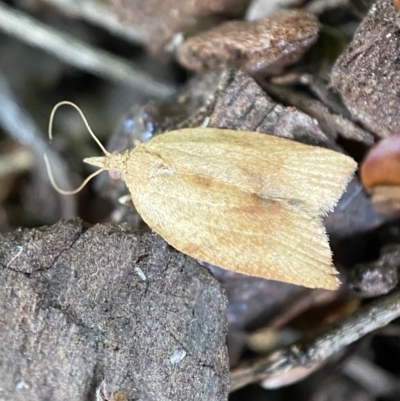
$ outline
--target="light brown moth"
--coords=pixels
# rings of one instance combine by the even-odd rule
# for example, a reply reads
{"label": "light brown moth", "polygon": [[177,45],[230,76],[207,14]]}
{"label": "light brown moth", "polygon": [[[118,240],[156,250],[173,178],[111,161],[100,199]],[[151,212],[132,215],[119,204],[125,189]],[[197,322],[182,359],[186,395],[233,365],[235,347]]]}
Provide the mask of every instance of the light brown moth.
{"label": "light brown moth", "polygon": [[[100,168],[75,191],[63,191],[58,188],[49,172],[53,184],[60,192],[70,194],[79,191],[92,176],[106,170],[117,170],[130,191],[134,205],[145,222],[171,245],[181,252],[214,265],[244,274],[296,284],[312,288],[336,289],[339,284],[333,264],[327,235],[320,216],[332,210],[357,167],[353,159],[340,153],[261,133],[209,128],[190,128],[164,133],[121,154],[111,154],[105,150],[83,119],[90,132],[105,153],[105,157],[85,158],[85,162]],[[74,105],[68,102],[60,102],[52,112],[51,123],[56,109],[62,104]]]}

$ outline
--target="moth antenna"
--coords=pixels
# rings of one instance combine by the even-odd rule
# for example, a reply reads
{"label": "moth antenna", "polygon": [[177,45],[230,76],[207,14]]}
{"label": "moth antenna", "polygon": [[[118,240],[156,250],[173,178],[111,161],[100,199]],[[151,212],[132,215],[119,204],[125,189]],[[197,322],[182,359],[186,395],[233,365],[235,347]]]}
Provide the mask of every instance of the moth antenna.
{"label": "moth antenna", "polygon": [[90,180],[106,169],[102,168],[101,168],[93,173],[87,177],[79,187],[74,190],[67,191],[60,188],[56,183],[53,176],[49,160],[47,154],[44,154],[44,158],[49,179],[54,189],[58,192],[64,195],[73,195],[81,191],[86,185]]}
{"label": "moth antenna", "polygon": [[83,121],[88,131],[103,152],[106,156],[110,156],[111,155],[105,148],[97,137],[93,132],[88,123],[87,120],[82,111],[77,105],[69,101],[61,101],[54,106],[51,113],[49,121],[49,125],[48,129],[49,139],[52,140],[52,136],[53,122],[55,114],[55,113],[59,107],[63,105],[67,105],[71,106],[77,110]]}

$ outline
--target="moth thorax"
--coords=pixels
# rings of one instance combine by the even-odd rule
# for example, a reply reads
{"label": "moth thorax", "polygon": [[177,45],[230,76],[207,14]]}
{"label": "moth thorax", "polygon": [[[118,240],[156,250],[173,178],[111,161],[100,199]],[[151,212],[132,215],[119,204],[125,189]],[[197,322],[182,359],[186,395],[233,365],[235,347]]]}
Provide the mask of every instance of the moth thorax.
{"label": "moth thorax", "polygon": [[127,160],[129,156],[129,152],[128,151],[121,154],[112,154],[106,157],[104,168],[108,170],[113,170],[118,171],[125,175],[126,172],[127,166]]}

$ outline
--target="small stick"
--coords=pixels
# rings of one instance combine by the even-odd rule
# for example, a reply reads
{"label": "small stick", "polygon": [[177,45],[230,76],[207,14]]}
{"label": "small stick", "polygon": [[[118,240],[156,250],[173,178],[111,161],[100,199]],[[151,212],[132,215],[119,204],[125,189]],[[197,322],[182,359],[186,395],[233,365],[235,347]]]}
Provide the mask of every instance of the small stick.
{"label": "small stick", "polygon": [[231,391],[234,391],[251,383],[258,382],[301,366],[306,367],[325,360],[350,344],[358,340],[367,334],[386,325],[400,316],[400,289],[393,294],[383,297],[324,329],[310,333],[307,337],[300,340],[289,346],[274,352],[266,357],[258,360],[250,365],[237,368],[231,372]]}
{"label": "small stick", "polygon": [[110,32],[124,39],[136,44],[143,44],[145,40],[144,33],[139,30],[135,27],[131,25],[121,23],[109,2],[102,2],[94,0],[43,0],[41,1],[59,9],[65,10],[65,12],[81,18],[101,28],[107,29]]}
{"label": "small stick", "polygon": [[121,58],[104,51],[95,48],[79,40],[68,34],[62,33],[39,22],[27,15],[1,2],[0,3],[0,30],[29,44],[40,48],[52,54],[71,65],[107,79],[129,85],[142,92],[159,98],[169,96],[175,92],[175,88],[169,84],[155,80],[152,76],[136,67]]}

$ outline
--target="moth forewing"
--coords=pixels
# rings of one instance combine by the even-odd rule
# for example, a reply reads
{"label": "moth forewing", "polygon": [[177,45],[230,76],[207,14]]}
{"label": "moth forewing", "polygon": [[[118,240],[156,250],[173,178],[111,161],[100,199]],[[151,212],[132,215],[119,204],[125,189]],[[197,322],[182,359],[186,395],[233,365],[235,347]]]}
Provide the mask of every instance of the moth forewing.
{"label": "moth forewing", "polygon": [[261,133],[205,128],[194,128],[165,133],[142,145],[147,151],[160,155],[166,164],[183,172],[213,177],[219,181],[234,185],[244,191],[271,198],[300,200],[321,213],[331,210],[343,192],[356,167],[356,163],[351,158],[336,152],[319,147],[306,145],[293,141]]}

